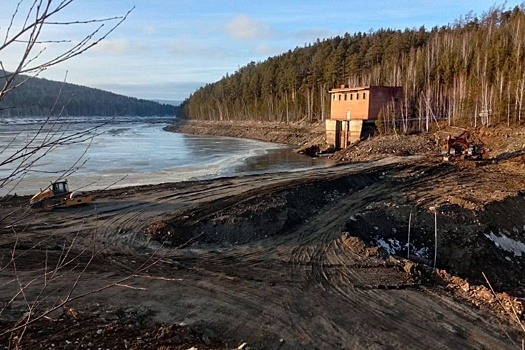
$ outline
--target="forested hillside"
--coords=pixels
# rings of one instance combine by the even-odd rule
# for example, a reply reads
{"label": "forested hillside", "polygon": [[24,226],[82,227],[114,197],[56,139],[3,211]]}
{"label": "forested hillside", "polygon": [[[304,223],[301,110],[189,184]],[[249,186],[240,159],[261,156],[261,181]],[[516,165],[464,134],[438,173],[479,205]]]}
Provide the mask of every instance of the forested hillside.
{"label": "forested hillside", "polygon": [[[56,115],[60,114],[72,116],[155,116],[175,115],[178,108],[170,105],[119,95],[105,91],[66,83],[37,78],[33,78],[8,93],[4,99],[0,101],[0,116],[38,116],[51,114]],[[20,76],[17,81],[22,81],[28,77]]]}
{"label": "forested hillside", "polygon": [[302,120],[313,121],[328,118],[330,111],[329,90],[342,84],[353,86],[372,85],[402,86],[404,90],[403,114],[396,118],[382,113],[381,126],[387,130],[395,127],[406,131],[410,129],[425,130],[434,120],[447,120],[450,125],[476,125],[502,123],[521,123],[525,118],[524,103],[525,77],[525,4],[515,8],[495,7],[480,16],[470,14],[447,26],[431,28],[407,29],[403,31],[383,29],[369,33],[348,34],[318,41],[314,44],[292,50],[257,64],[252,62],[215,83],[204,86],[183,103],[184,114],[190,119],[221,120],[251,120],[292,122]]}

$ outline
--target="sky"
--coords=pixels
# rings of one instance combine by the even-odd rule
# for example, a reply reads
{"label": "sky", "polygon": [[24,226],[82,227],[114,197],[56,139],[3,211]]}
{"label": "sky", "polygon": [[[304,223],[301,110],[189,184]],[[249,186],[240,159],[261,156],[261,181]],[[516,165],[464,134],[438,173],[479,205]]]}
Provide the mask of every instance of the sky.
{"label": "sky", "polygon": [[[398,29],[441,26],[449,24],[470,13],[480,16],[494,6],[504,6],[507,10],[522,4],[522,0],[493,1],[489,0],[379,0],[372,1],[340,0],[323,1],[315,0],[198,0],[74,0],[69,6],[54,16],[54,21],[76,22],[124,15],[132,9],[126,20],[102,42],[83,54],[46,70],[40,77],[97,88],[143,99],[183,100],[201,86],[217,81],[227,74],[231,74],[252,61],[261,62],[270,57],[322,39],[350,33],[375,31],[381,28]],[[80,40],[96,28],[100,22],[81,24],[60,25],[50,24],[45,26],[34,52],[39,53],[34,62],[52,57]],[[0,40],[4,40],[13,13],[19,0],[3,0],[0,15]],[[19,61],[22,54],[22,45],[14,44],[0,51],[0,60],[7,71]],[[28,4],[34,0],[23,0],[9,33],[22,26]],[[105,23],[102,32],[111,25],[114,21]]]}

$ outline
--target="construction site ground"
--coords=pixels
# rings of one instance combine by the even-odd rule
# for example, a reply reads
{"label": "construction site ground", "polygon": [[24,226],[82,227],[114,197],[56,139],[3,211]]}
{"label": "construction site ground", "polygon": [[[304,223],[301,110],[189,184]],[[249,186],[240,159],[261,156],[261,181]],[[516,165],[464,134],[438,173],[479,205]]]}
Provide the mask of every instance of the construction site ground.
{"label": "construction site ground", "polygon": [[[437,155],[441,138],[434,133],[405,136],[383,136],[360,142],[332,156],[338,165],[325,169],[114,189],[91,193],[95,201],[90,205],[45,212],[28,209],[28,196],[0,199],[0,348],[50,349],[249,349],[521,349],[525,333],[521,323],[523,316],[525,242],[525,131],[499,128],[483,130],[475,135],[486,141],[490,151],[485,161],[442,162]],[[410,232],[410,251],[406,250]]]}

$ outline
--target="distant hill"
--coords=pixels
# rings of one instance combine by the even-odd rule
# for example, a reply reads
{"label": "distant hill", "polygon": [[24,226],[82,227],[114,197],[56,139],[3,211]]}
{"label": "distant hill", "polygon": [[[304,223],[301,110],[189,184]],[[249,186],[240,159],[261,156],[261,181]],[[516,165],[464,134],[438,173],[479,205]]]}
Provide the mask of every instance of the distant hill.
{"label": "distant hill", "polygon": [[167,100],[155,99],[151,101],[163,104],[171,105],[176,106],[180,106],[183,102],[184,101],[174,100]]}
{"label": "distant hill", "polygon": [[[165,116],[177,115],[178,107],[171,104],[162,103],[120,95],[98,89],[86,87],[68,83],[58,82],[40,78],[33,78],[9,93],[0,103],[0,116],[30,116],[57,115],[61,113],[65,115],[74,116]],[[25,76],[18,79],[25,79]]]}

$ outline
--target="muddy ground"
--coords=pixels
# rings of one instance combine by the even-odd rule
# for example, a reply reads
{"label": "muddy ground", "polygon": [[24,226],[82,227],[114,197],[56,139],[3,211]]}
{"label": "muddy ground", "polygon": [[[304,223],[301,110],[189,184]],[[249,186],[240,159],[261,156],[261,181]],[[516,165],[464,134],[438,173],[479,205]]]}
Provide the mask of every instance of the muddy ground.
{"label": "muddy ground", "polygon": [[[198,349],[386,349],[409,348],[520,349],[525,333],[520,323],[523,317],[525,238],[525,133],[496,129],[483,131],[493,143],[487,161],[442,163],[435,155],[440,136],[384,137],[359,143],[333,156],[344,164],[327,169],[117,189],[94,193],[93,205],[46,212],[28,210],[26,196],[0,200],[0,244],[1,326],[0,345],[13,348],[19,338],[23,348]],[[434,248],[437,222],[437,255]],[[407,246],[409,221],[411,243]]]}

